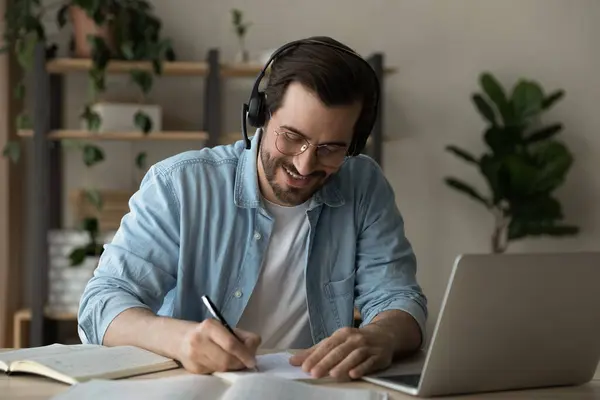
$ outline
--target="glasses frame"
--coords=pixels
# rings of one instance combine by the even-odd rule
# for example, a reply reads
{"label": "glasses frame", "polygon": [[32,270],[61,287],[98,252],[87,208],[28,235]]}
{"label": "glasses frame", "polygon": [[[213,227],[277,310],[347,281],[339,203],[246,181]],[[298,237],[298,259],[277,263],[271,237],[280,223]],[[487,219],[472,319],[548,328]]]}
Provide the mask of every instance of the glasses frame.
{"label": "glasses frame", "polygon": [[[274,129],[274,132],[276,136],[275,141],[275,146],[280,153],[287,156],[297,156],[303,154],[308,148],[313,147],[317,150],[321,148],[334,147],[338,148],[344,152],[344,156],[339,163],[323,163],[321,156],[316,152],[316,157],[320,164],[327,167],[336,167],[344,163],[347,157],[347,146],[331,145],[327,144],[315,145],[309,142],[306,138],[301,135],[291,132]],[[294,153],[286,153],[281,150],[278,144],[281,136],[283,136],[283,140],[288,140],[284,137],[291,133],[298,136],[300,140],[304,141],[306,143],[301,146],[299,151]]]}

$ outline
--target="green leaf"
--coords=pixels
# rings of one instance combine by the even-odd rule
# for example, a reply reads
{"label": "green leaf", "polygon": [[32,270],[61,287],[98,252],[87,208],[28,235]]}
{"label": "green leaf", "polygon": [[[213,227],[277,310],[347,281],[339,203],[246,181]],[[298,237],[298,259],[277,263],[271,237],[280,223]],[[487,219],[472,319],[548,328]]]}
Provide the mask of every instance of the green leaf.
{"label": "green leaf", "polygon": [[564,90],[556,90],[558,91],[553,92],[542,101],[542,107],[545,111],[546,110],[550,109],[556,102],[562,98],[565,94]]}
{"label": "green leaf", "polygon": [[573,162],[573,157],[565,145],[556,141],[547,141],[549,142],[540,143],[532,149],[532,155],[539,169],[532,189],[539,192],[551,191],[555,189],[563,183],[567,173]]}
{"label": "green leaf", "polygon": [[493,204],[497,204],[504,196],[504,192],[502,189],[501,168],[502,164],[501,161],[487,154],[481,158],[480,165],[480,171],[484,176],[493,195]]}
{"label": "green leaf", "polygon": [[554,136],[563,129],[563,125],[561,123],[557,123],[538,130],[532,133],[529,137],[525,139],[524,143],[528,144],[540,141],[546,140]]}
{"label": "green leaf", "polygon": [[512,112],[505,92],[503,88],[493,75],[490,73],[483,73],[480,79],[480,83],[485,93],[496,106],[505,124],[508,125],[512,120]]}
{"label": "green leaf", "polygon": [[86,105],[83,112],[82,111],[81,117],[86,123],[88,131],[97,132],[101,126],[102,120],[101,116],[96,112],[88,105]]}
{"label": "green leaf", "polygon": [[17,116],[16,121],[17,129],[23,130],[24,129],[32,129],[33,124],[31,119],[29,115],[24,112],[22,112]]}
{"label": "green leaf", "polygon": [[85,218],[82,222],[82,228],[93,236],[94,236],[98,233],[99,229],[99,223],[97,218],[89,217]]}
{"label": "green leaf", "polygon": [[90,167],[104,160],[104,154],[102,150],[98,147],[94,145],[86,144],[83,147],[83,161],[86,166]]}
{"label": "green leaf", "polygon": [[542,89],[536,82],[522,79],[516,85],[512,94],[511,101],[512,101],[514,114],[521,120],[527,119],[539,113],[542,109],[542,103],[544,96]]}
{"label": "green leaf", "polygon": [[446,150],[454,154],[460,158],[470,163],[478,165],[479,163],[477,159],[472,155],[466,151],[461,149],[456,146],[450,145],[446,147]]}
{"label": "green leaf", "polygon": [[136,70],[132,70],[130,74],[132,80],[142,91],[146,96],[150,92],[153,82],[152,76],[149,72],[145,71]]}
{"label": "green leaf", "polygon": [[100,191],[99,191],[95,189],[89,189],[85,191],[85,196],[88,201],[98,210],[101,210],[103,207],[103,199],[101,195]]}
{"label": "green leaf", "polygon": [[478,94],[473,94],[472,99],[476,107],[483,117],[493,125],[496,125],[496,120],[495,113],[493,109],[489,104],[482,96]]}
{"label": "green leaf", "polygon": [[445,181],[450,187],[463,193],[482,204],[487,208],[489,208],[490,204],[488,200],[483,197],[482,195],[477,192],[478,191],[466,183],[454,178],[446,178]]}
{"label": "green leaf", "polygon": [[145,152],[141,152],[136,156],[136,160],[135,163],[138,169],[145,169],[146,167],[147,153]]}
{"label": "green leaf", "polygon": [[37,43],[37,37],[33,34],[30,33],[19,39],[16,43],[17,60],[19,65],[26,71],[30,70],[33,63],[35,47]]}
{"label": "green leaf", "polygon": [[128,40],[122,43],[120,47],[121,52],[126,60],[133,60],[135,59],[134,46],[132,41]]}
{"label": "green leaf", "polygon": [[15,98],[20,100],[24,98],[25,96],[25,89],[26,91],[25,85],[23,81],[19,81],[16,85],[14,89],[14,94]]}
{"label": "green leaf", "polygon": [[499,155],[506,154],[510,154],[514,152],[516,147],[521,143],[522,139],[521,140],[522,131],[519,127],[511,126],[504,127],[492,126],[487,129],[484,134],[484,139],[486,143],[493,152]]}
{"label": "green leaf", "polygon": [[87,256],[87,252],[85,247],[81,248],[76,248],[70,253],[69,257],[71,262],[70,265],[74,267],[74,266],[78,266],[82,264]]}
{"label": "green leaf", "polygon": [[21,147],[19,142],[13,141],[8,141],[5,145],[2,153],[4,157],[8,158],[10,160],[14,163],[16,163],[20,160],[21,154]]}
{"label": "green leaf", "polygon": [[534,166],[529,164],[525,159],[516,155],[511,155],[505,158],[504,165],[508,174],[508,186],[505,190],[505,194],[507,198],[514,200],[517,198],[524,198],[534,191],[534,186],[538,177],[538,171]]}
{"label": "green leaf", "polygon": [[59,10],[57,13],[57,23],[60,29],[61,29],[66,25],[67,19],[67,13],[69,8],[69,4],[64,4]]}
{"label": "green leaf", "polygon": [[136,126],[137,127],[145,134],[149,133],[152,129],[152,122],[150,118],[147,114],[140,110],[138,111],[137,111],[134,117],[134,122]]}

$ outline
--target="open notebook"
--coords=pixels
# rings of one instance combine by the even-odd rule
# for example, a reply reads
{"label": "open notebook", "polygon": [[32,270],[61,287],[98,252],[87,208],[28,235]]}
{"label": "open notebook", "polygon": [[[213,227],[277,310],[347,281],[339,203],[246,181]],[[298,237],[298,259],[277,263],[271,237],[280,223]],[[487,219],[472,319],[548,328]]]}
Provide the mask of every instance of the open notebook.
{"label": "open notebook", "polygon": [[175,361],[137,347],[127,346],[108,347],[96,345],[73,345],[53,344],[46,346],[22,349],[0,353],[0,370],[9,373],[25,373],[44,376],[54,380],[72,385],[94,379],[115,379],[176,368],[180,367]]}
{"label": "open notebook", "polygon": [[227,400],[307,400],[311,399],[326,400],[384,400],[388,399],[387,393],[371,390],[339,387],[335,388],[309,384],[266,374],[262,375],[258,374],[238,377],[234,382],[228,382],[209,375],[197,375],[188,374],[179,376],[153,379],[137,379],[112,381],[104,380],[95,380],[74,386],[52,398],[52,400],[104,399],[117,400],[200,400],[204,399]]}

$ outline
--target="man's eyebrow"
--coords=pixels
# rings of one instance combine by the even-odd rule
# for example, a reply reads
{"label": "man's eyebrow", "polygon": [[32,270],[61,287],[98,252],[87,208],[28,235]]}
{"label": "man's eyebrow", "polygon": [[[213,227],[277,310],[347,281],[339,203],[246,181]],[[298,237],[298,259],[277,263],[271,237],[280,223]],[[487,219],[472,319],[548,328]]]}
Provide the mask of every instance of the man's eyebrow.
{"label": "man's eyebrow", "polygon": [[[305,134],[296,128],[293,127],[288,125],[282,125],[281,124],[280,129],[286,130],[299,135],[303,137],[305,139],[310,141],[306,134]],[[326,145],[343,146],[347,146],[347,143],[342,141],[334,141],[336,142],[331,142],[320,144],[321,145]]]}

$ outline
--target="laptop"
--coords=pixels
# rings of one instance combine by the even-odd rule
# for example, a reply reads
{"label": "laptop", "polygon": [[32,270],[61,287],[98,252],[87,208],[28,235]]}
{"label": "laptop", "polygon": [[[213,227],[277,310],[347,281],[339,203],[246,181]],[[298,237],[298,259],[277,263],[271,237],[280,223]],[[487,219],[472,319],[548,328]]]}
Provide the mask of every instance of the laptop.
{"label": "laptop", "polygon": [[515,254],[470,254],[458,256],[455,261],[428,349],[393,365],[389,369],[361,378],[369,382],[419,397],[427,397],[585,384],[592,379],[600,361],[600,252],[581,252],[577,253]]}

